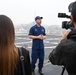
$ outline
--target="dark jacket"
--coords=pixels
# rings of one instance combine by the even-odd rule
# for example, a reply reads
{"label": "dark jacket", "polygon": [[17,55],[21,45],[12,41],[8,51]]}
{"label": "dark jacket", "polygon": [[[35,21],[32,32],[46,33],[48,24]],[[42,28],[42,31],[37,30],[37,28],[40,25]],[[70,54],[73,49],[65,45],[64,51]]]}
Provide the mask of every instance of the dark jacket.
{"label": "dark jacket", "polygon": [[[31,73],[31,69],[30,60],[29,53],[26,49],[22,48],[22,53],[24,57],[24,61],[25,73],[27,75],[33,75]],[[24,75],[22,73],[22,69],[21,62],[19,59],[15,70],[15,71],[14,75]],[[20,55],[19,54],[19,56],[20,56]]]}
{"label": "dark jacket", "polygon": [[61,66],[60,65],[66,66],[65,67],[69,75],[76,75],[76,29],[75,29],[73,30],[69,33],[69,34],[67,38],[69,39],[65,39],[61,41],[55,49],[51,52],[49,56],[49,60],[50,60],[52,64],[57,65]]}

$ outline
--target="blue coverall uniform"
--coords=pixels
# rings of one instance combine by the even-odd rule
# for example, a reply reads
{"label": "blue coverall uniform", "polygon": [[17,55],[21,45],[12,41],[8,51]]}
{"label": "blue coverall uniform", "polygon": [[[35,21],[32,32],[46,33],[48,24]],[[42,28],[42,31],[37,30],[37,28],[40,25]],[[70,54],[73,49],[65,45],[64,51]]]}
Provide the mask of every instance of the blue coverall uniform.
{"label": "blue coverall uniform", "polygon": [[[42,70],[44,61],[44,45],[43,40],[37,39],[33,39],[32,46],[32,52],[31,56],[32,60],[31,64],[32,68],[32,71],[34,71],[36,62],[37,62],[37,59],[39,59],[39,63],[38,66],[39,70]],[[35,25],[32,27],[31,28],[29,32],[29,35],[37,36],[41,35],[45,35],[43,36],[47,35],[45,33],[45,28],[43,26],[37,27],[39,26]]]}

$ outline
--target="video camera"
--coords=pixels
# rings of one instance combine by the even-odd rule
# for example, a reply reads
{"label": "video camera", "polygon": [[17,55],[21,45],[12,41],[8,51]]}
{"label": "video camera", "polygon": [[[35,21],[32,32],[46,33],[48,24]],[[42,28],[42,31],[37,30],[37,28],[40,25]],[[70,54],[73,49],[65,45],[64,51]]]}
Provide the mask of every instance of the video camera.
{"label": "video camera", "polygon": [[[63,21],[62,24],[62,28],[69,29],[71,29],[71,31],[74,27],[73,23],[71,22],[73,21]],[[71,16],[67,15],[65,14],[67,13],[58,13],[58,17],[61,18],[66,18],[71,19]],[[72,7],[73,3],[71,3],[68,8],[69,10],[70,13],[72,11]]]}

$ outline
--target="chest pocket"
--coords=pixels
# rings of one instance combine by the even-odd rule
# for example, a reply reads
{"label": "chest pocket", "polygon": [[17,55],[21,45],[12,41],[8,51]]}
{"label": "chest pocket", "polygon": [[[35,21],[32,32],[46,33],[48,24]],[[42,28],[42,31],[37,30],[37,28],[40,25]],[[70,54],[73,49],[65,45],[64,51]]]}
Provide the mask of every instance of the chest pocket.
{"label": "chest pocket", "polygon": [[34,35],[38,35],[39,31],[38,33],[38,29],[35,28],[34,31]]}
{"label": "chest pocket", "polygon": [[44,35],[45,31],[42,27],[41,32],[42,35],[43,33]]}

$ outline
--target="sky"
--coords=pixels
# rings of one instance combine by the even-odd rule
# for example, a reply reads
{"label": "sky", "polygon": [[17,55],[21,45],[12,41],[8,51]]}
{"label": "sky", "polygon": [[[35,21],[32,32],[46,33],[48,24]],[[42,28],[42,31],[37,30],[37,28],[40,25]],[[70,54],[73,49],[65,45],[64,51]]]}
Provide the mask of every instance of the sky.
{"label": "sky", "polygon": [[35,17],[38,16],[42,16],[43,17],[42,24],[51,25],[61,25],[61,22],[67,19],[59,19],[58,17],[58,13],[61,12],[69,14],[71,13],[68,13],[68,6],[70,3],[76,1],[74,0],[0,0],[0,14],[5,15],[6,15],[11,18],[14,24],[14,25],[23,24],[27,24],[33,22]]}

